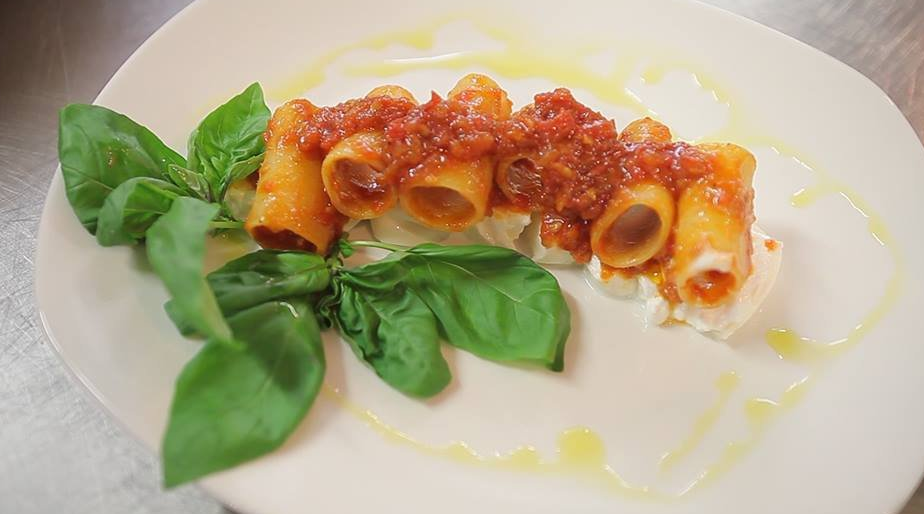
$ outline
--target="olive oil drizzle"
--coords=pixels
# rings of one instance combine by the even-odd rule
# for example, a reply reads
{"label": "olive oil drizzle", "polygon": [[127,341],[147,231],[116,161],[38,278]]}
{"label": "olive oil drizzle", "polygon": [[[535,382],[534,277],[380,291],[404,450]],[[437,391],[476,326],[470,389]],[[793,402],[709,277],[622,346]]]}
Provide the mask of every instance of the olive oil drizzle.
{"label": "olive oil drizzle", "polygon": [[387,440],[400,445],[408,446],[424,454],[478,467],[536,473],[546,475],[575,476],[586,479],[608,490],[639,499],[656,499],[667,500],[672,497],[643,486],[633,485],[624,480],[607,462],[605,443],[599,435],[589,428],[581,426],[570,427],[559,432],[553,458],[545,458],[534,446],[520,445],[510,450],[490,453],[480,453],[465,442],[456,441],[443,445],[436,445],[424,442],[388,424],[373,412],[355,403],[336,389],[324,387],[321,393],[326,397],[374,430]]}
{"label": "olive oil drizzle", "polygon": [[659,464],[659,471],[665,473],[671,470],[674,466],[696,450],[714,426],[724,411],[732,395],[740,383],[740,378],[733,370],[722,374],[716,382],[716,387],[718,391],[718,397],[715,404],[704,411],[695,422],[689,435],[681,442],[679,446],[663,455]]}

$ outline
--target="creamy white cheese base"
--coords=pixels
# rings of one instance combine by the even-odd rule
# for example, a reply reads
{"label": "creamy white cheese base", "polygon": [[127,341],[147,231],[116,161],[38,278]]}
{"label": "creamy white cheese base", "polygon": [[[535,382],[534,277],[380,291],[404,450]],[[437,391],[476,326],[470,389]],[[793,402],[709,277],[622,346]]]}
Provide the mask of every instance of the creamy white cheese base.
{"label": "creamy white cheese base", "polygon": [[532,222],[529,214],[495,211],[493,216],[485,218],[470,229],[472,239],[480,239],[491,245],[505,247],[511,249],[517,249],[517,241],[526,228]]}
{"label": "creamy white cheese base", "polygon": [[[608,295],[620,298],[636,298],[642,302],[643,315],[646,325],[660,325],[671,319],[687,323],[698,331],[720,340],[726,339],[747,322],[757,311],[769,293],[781,267],[782,257],[782,244],[777,241],[772,250],[765,244],[771,238],[756,227],[752,228],[752,273],[732,300],[718,307],[706,308],[680,303],[672,308],[669,302],[661,296],[657,286],[652,280],[645,276],[630,279],[616,273],[606,281],[602,277],[602,264],[595,256],[587,266],[587,273],[596,289]],[[717,252],[706,252],[693,264],[708,269],[721,269],[727,259],[730,270],[730,258]]]}
{"label": "creamy white cheese base", "polygon": [[769,293],[780,270],[782,259],[782,243],[776,242],[771,250],[765,242],[772,239],[755,227],[752,231],[752,272],[733,299],[721,306],[710,308],[697,307],[685,304],[676,305],[671,314],[674,319],[685,322],[702,332],[723,340],[727,338],[755,314]]}
{"label": "creamy white cheese base", "polygon": [[603,270],[601,261],[595,256],[593,256],[587,266],[586,271],[592,280],[588,280],[592,287],[605,294],[618,298],[631,298],[635,297],[639,287],[639,279],[636,277],[627,277],[618,272],[614,273],[606,281],[602,277]]}
{"label": "creamy white cheese base", "polygon": [[657,285],[649,277],[643,276],[639,278],[639,292],[638,297],[643,303],[643,318],[647,327],[664,324],[671,316],[671,307],[669,302],[661,295]]}
{"label": "creamy white cheese base", "polygon": [[[369,220],[373,236],[377,240],[395,245],[410,246],[430,242],[440,242],[450,238],[451,233],[431,228],[416,221],[399,208],[394,208],[380,217]],[[528,214],[498,212],[493,216],[487,217],[462,234],[473,242],[481,241],[487,244],[515,249],[517,240],[532,220]]]}

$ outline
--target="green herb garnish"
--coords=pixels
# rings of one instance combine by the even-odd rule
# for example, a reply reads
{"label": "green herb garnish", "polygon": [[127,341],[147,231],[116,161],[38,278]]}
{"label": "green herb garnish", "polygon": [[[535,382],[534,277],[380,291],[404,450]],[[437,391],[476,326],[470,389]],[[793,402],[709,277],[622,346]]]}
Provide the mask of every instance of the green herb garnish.
{"label": "green herb garnish", "polygon": [[164,179],[168,165],[186,165],[185,159],[167,146],[150,131],[123,115],[99,106],[79,104],[71,104],[60,112],[59,135],[59,156],[68,199],[81,223],[92,233],[96,232],[98,216],[105,200],[113,190],[127,180],[138,177]]}
{"label": "green herb garnish", "polygon": [[260,304],[230,316],[228,323],[240,345],[231,346],[210,339],[186,366],[178,377],[162,449],[165,487],[172,487],[233,466],[265,454],[279,447],[304,417],[319,391],[325,370],[324,354],[317,323],[308,302],[292,300],[287,302],[275,301]]}
{"label": "green herb garnish", "polygon": [[[243,227],[225,197],[231,184],[258,170],[264,154],[263,136],[270,114],[257,83],[209,114],[190,136],[187,160],[166,146],[150,131],[122,115],[98,106],[70,105],[61,111],[59,153],[70,203],[81,222],[104,246],[146,243],[147,257],[171,296],[164,308],[182,334],[204,338],[206,343],[179,375],[162,448],[165,486],[173,487],[261,456],[281,446],[307,413],[321,386],[325,369],[321,330],[334,326],[348,343],[354,354],[390,386],[410,396],[424,398],[439,394],[451,380],[451,372],[440,350],[440,339],[488,360],[536,364],[558,372],[563,369],[563,352],[570,329],[570,312],[556,280],[550,273],[514,250],[483,245],[447,246],[424,244],[408,248],[374,242],[338,241],[332,256],[286,251],[259,250],[229,262],[204,276],[205,245],[209,232]],[[357,267],[343,265],[357,247],[376,247],[392,252],[382,260]]]}
{"label": "green herb garnish", "polygon": [[258,168],[263,160],[264,144],[263,136],[270,117],[270,112],[264,101],[262,90],[255,82],[241,93],[207,115],[190,136],[188,143],[188,169],[201,175],[208,187],[208,194],[201,198],[208,201],[215,201],[222,198],[232,182],[248,176]]}

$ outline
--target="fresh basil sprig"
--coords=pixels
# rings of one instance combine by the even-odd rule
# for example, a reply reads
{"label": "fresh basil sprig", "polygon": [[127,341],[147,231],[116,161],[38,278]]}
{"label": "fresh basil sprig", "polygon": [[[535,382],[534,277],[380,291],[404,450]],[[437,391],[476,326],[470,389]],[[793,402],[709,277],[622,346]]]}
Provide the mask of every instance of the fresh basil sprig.
{"label": "fresh basil sprig", "polygon": [[400,284],[416,293],[433,313],[443,334],[451,344],[486,359],[498,361],[535,362],[557,372],[563,369],[563,351],[570,328],[570,312],[555,278],[549,272],[518,252],[505,248],[481,245],[446,246],[428,243],[406,248],[375,242],[354,242],[353,245],[372,246],[394,251],[388,258],[346,273],[355,280],[361,279],[370,286],[377,283]]}
{"label": "fresh basil sprig", "polygon": [[96,234],[98,243],[103,246],[111,246],[123,244],[134,244],[143,239],[148,228],[159,218],[169,210],[174,200],[183,194],[182,190],[172,183],[149,177],[136,177],[123,182],[106,197],[98,216]]}
{"label": "fresh basil sprig", "polygon": [[218,205],[209,204],[193,198],[182,197],[175,200],[167,213],[154,222],[147,232],[147,254],[152,267],[164,283],[172,298],[171,318],[182,320],[182,325],[198,334],[218,342],[231,343],[233,339],[231,331],[227,324],[216,299],[204,276],[203,268],[204,264],[206,235],[218,211]]}
{"label": "fresh basil sprig", "polygon": [[360,279],[362,268],[343,272],[337,276],[335,292],[337,306],[333,318],[340,333],[348,342],[357,357],[368,364],[382,380],[403,393],[419,397],[430,397],[442,391],[451,380],[450,370],[440,350],[438,329],[435,317],[424,302],[413,291],[401,284],[385,281],[373,283]]}
{"label": "fresh basil sprig", "polygon": [[207,115],[190,137],[188,161],[171,149],[149,130],[125,116],[100,106],[73,103],[62,109],[59,119],[59,156],[68,199],[81,223],[92,233],[103,232],[98,238],[101,245],[135,244],[143,238],[144,232],[169,206],[175,197],[186,196],[221,205],[221,220],[234,221],[242,209],[225,204],[225,196],[231,184],[248,176],[260,167],[264,150],[263,136],[270,114],[259,85],[255,82],[239,94]]}
{"label": "fresh basil sprig", "polygon": [[325,361],[318,326],[309,304],[304,300],[264,302],[228,317],[228,323],[240,345],[230,346],[211,339],[184,368],[177,380],[162,448],[165,486],[172,487],[239,464],[273,451],[284,442],[305,416],[320,389],[325,371]]}
{"label": "fresh basil sprig", "polygon": [[168,147],[152,132],[125,116],[101,106],[78,104],[71,104],[60,110],[58,150],[67,197],[79,220],[90,233],[96,233],[97,219],[105,200],[113,190],[127,180],[138,177],[165,179],[166,169],[170,164],[182,166],[186,165],[186,160]]}
{"label": "fresh basil sprig", "polygon": [[208,186],[208,196],[201,199],[209,201],[219,201],[224,195],[231,183],[247,176],[256,170],[261,164],[265,146],[263,136],[270,117],[270,112],[264,101],[262,90],[258,83],[254,83],[239,94],[207,115],[190,136],[188,143],[188,169],[201,174]]}
{"label": "fresh basil sprig", "polygon": [[248,308],[270,301],[297,298],[315,300],[315,294],[327,291],[331,279],[329,263],[317,254],[268,250],[259,250],[231,261],[208,275],[207,280],[223,313],[227,316]]}
{"label": "fresh basil sprig", "polygon": [[[122,115],[98,106],[72,105],[61,111],[59,151],[69,200],[79,220],[105,246],[146,242],[148,259],[171,295],[165,309],[182,334],[205,338],[205,344],[178,377],[163,446],[164,485],[172,487],[236,465],[269,452],[283,444],[313,404],[326,371],[320,328],[336,327],[356,356],[386,383],[410,397],[430,397],[445,389],[452,375],[440,349],[440,339],[483,358],[503,362],[528,362],[560,372],[571,320],[568,307],[553,275],[513,250],[480,245],[460,246],[420,245],[408,248],[373,242],[338,241],[334,255],[327,258],[307,253],[260,250],[239,258],[204,276],[207,233],[240,226],[247,209],[248,188],[242,180],[261,165],[264,148],[262,135],[270,115],[256,83],[208,115],[190,137],[188,161],[162,143],[153,133]],[[383,260],[349,268],[342,261],[354,253],[356,247],[378,247],[392,252]]]}
{"label": "fresh basil sprig", "polygon": [[172,182],[183,190],[184,195],[201,199],[205,201],[211,201],[211,195],[209,183],[201,173],[193,171],[185,167],[173,164],[168,166],[166,174],[170,181]]}
{"label": "fresh basil sprig", "polygon": [[233,466],[269,452],[281,445],[301,421],[318,393],[325,370],[324,354],[313,306],[316,293],[327,290],[330,283],[330,269],[326,260],[314,254],[260,250],[232,261],[205,277],[203,271],[205,237],[219,206],[183,196],[174,201],[169,211],[153,224],[147,234],[148,258],[172,297],[165,308],[183,334],[196,334],[208,339],[195,358],[187,364],[178,379],[163,444],[164,486],[172,487]]}
{"label": "fresh basil sprig", "polygon": [[[429,244],[406,248],[373,242],[337,243],[338,254],[326,259],[314,254],[262,250],[237,258],[203,278],[201,274],[202,255],[199,242],[217,208],[195,199],[181,198],[148,232],[148,252],[156,271],[161,275],[173,297],[166,307],[180,330],[205,335],[209,342],[187,366],[179,380],[164,445],[165,484],[172,486],[251,459],[282,444],[317,393],[314,389],[299,391],[298,401],[271,401],[249,411],[238,404],[252,383],[264,381],[272,394],[287,389],[263,368],[252,365],[257,352],[284,352],[278,345],[298,343],[289,339],[301,336],[308,345],[295,346],[289,359],[303,359],[302,363],[286,361],[285,366],[305,366],[312,374],[323,373],[323,350],[316,342],[317,323],[305,306],[313,305],[325,326],[335,326],[357,356],[390,386],[412,397],[430,397],[445,389],[452,377],[439,345],[441,331],[453,345],[490,360],[537,363],[559,371],[571,316],[554,277],[525,257],[511,250],[476,245],[447,247]],[[354,245],[387,248],[393,253],[379,261],[352,268],[344,266],[340,256],[352,254]],[[209,407],[218,410],[219,401],[227,405],[231,428],[204,413]],[[222,320],[229,328],[233,344],[225,344],[220,329]],[[299,304],[289,319],[283,316],[278,306]],[[235,426],[262,427],[257,434],[242,432]],[[235,323],[246,312],[248,323]],[[208,433],[221,434],[203,443]],[[165,262],[174,262],[173,269],[162,267]],[[271,330],[288,331],[284,338]],[[254,331],[265,324],[267,332]]]}

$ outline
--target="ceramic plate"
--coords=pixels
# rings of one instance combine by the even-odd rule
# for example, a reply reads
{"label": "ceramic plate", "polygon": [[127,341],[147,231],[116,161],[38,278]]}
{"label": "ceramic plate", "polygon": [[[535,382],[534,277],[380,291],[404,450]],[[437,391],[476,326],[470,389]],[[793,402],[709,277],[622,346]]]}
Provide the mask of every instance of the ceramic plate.
{"label": "ceramic plate", "polygon": [[[182,152],[187,134],[204,114],[253,81],[262,82],[271,106],[303,94],[319,105],[336,103],[388,82],[406,86],[420,98],[446,91],[466,71],[482,71],[497,79],[518,106],[556,86],[570,87],[578,99],[616,119],[618,127],[645,113],[663,119],[683,140],[734,140],[757,155],[756,212],[762,228],[785,243],[783,270],[762,310],[727,343],[713,341],[684,326],[644,327],[638,304],[603,297],[587,284],[580,269],[554,268],[574,314],[565,374],[502,366],[446,350],[455,378],[450,389],[431,402],[413,401],[384,386],[329,333],[327,387],[305,421],[279,452],[203,481],[205,489],[243,513],[360,512],[461,512],[805,513],[878,514],[897,511],[919,480],[924,462],[922,286],[916,263],[924,262],[921,233],[924,156],[921,144],[896,107],[873,83],[838,61],[761,25],[691,1],[667,0],[581,2],[475,0],[450,8],[439,2],[202,0],[187,8],[149,39],[118,71],[95,102],[128,114]],[[179,337],[161,308],[167,295],[137,248],[100,248],[70,212],[58,174],[49,192],[39,235],[36,293],[48,337],[77,376],[128,429],[155,451],[159,446],[175,377],[200,344]],[[217,266],[242,248],[219,243],[211,248],[210,263]]]}

